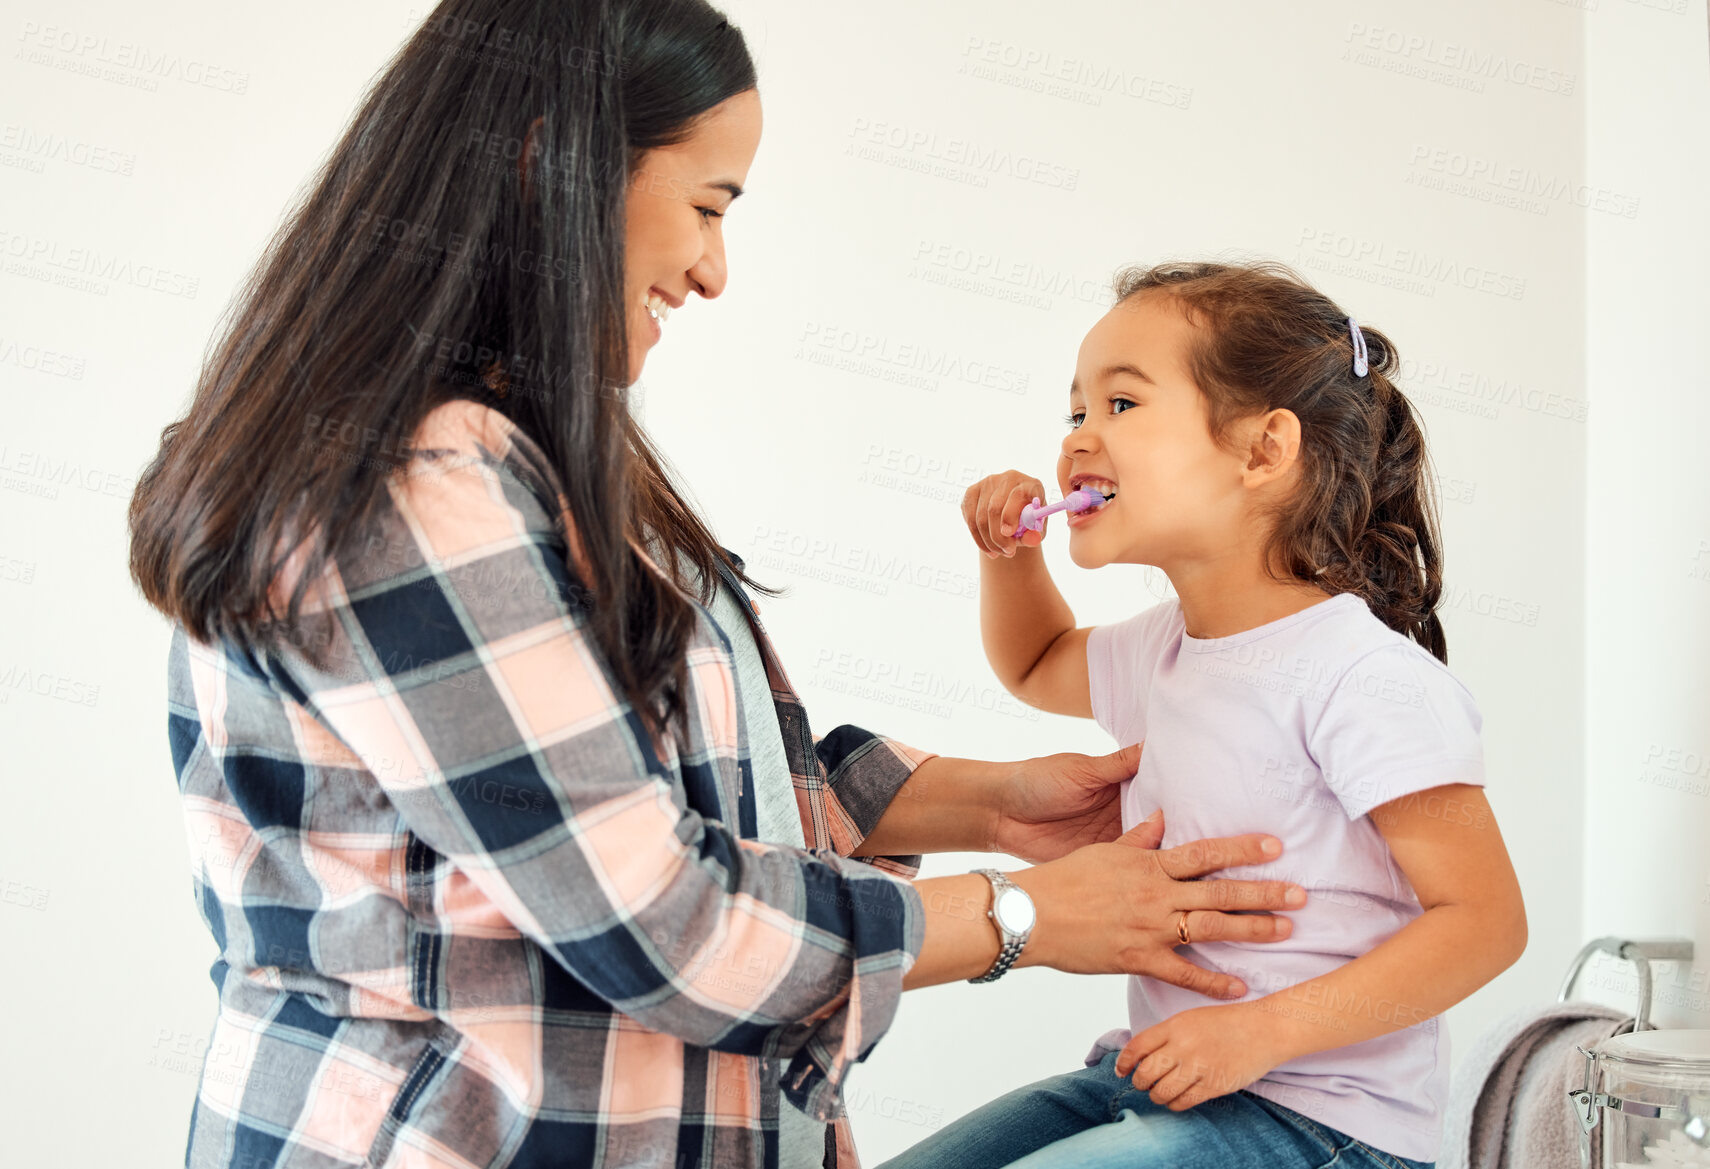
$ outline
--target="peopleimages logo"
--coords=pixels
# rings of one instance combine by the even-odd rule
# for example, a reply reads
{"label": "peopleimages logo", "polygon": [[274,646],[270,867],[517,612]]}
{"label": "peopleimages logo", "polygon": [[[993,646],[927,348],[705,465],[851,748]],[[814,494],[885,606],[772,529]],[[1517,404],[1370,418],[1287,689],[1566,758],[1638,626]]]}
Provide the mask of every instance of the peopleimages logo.
{"label": "peopleimages logo", "polygon": [[893,338],[835,322],[805,321],[797,340],[799,354],[806,360],[833,365],[839,357],[848,359],[847,367],[853,372],[866,372],[892,380],[903,380],[885,376],[888,370],[899,370],[922,375],[926,380],[919,388],[937,389],[936,378],[1011,394],[1026,394],[1031,375],[1009,366],[937,348],[923,342]]}
{"label": "peopleimages logo", "polygon": [[1151,76],[1058,53],[975,34],[970,36],[962,52],[961,73],[1091,105],[1101,105],[1105,95],[1118,95],[1186,111],[1190,106],[1194,89]]}
{"label": "peopleimages logo", "polygon": [[0,486],[57,499],[60,486],[77,487],[92,493],[125,500],[133,493],[136,485],[134,476],[85,465],[73,457],[58,458],[44,452],[15,450],[0,444]]}
{"label": "peopleimages logo", "polygon": [[1301,264],[1433,297],[1438,286],[1448,285],[1507,299],[1522,300],[1526,287],[1525,278],[1418,248],[1396,247],[1385,241],[1361,237],[1347,232],[1302,227],[1297,243]]}
{"label": "peopleimages logo", "polygon": [[21,344],[14,338],[0,334],[0,364],[73,380],[83,380],[87,358],[67,354],[35,345]]}
{"label": "peopleimages logo", "polygon": [[995,682],[971,681],[881,657],[823,648],[816,655],[813,663],[818,683],[831,691],[888,701],[876,691],[887,690],[918,697],[929,706],[928,712],[943,715],[949,712],[930,708],[931,704],[953,703],[992,713],[1034,721],[1040,719],[1040,711],[1022,704]]}
{"label": "peopleimages logo", "polygon": [[127,257],[84,246],[64,246],[56,240],[0,229],[0,261],[6,274],[22,276],[106,296],[111,282],[192,299],[197,295],[200,279],[160,266],[137,262]]}
{"label": "peopleimages logo", "polygon": [[[1068,191],[1076,189],[1081,170],[1020,153],[954,136],[942,136],[934,130],[857,116],[849,133],[854,146],[878,147],[915,157],[924,162],[940,163],[953,168],[961,168],[978,177],[994,174]],[[874,155],[870,160],[885,161]]]}
{"label": "peopleimages logo", "polygon": [[1500,417],[1501,407],[1508,406],[1540,415],[1585,422],[1588,416],[1588,403],[1584,400],[1527,385],[1515,378],[1494,376],[1434,359],[1403,357],[1396,377],[1412,399],[1490,418]]}
{"label": "peopleimages logo", "polygon": [[1502,202],[1533,213],[1546,214],[1551,203],[1633,219],[1637,214],[1640,198],[1586,183],[1458,150],[1415,144],[1408,162],[1413,169],[1408,178],[1410,184],[1437,188],[1485,201]]}
{"label": "peopleimages logo", "polygon": [[18,151],[34,164],[52,160],[96,170],[129,176],[134,173],[136,155],[60,134],[39,131],[16,123],[0,125],[0,149]]}
{"label": "peopleimages logo", "polygon": [[757,551],[753,559],[759,567],[812,577],[883,595],[891,583],[901,583],[969,600],[977,595],[977,580],[966,573],[912,560],[908,557],[869,547],[842,544],[838,541],[758,524],[751,539]]}
{"label": "peopleimages logo", "polygon": [[79,705],[92,707],[97,705],[101,686],[50,671],[36,670],[12,662],[0,668],[0,691],[9,697],[12,692],[19,691]]}
{"label": "peopleimages logo", "polygon": [[1107,307],[1113,300],[1110,276],[1096,278],[1023,258],[945,240],[919,238],[912,254],[910,275],[932,283],[955,287],[1049,310],[1055,297],[1064,297],[1089,305]]}
{"label": "peopleimages logo", "polygon": [[1518,57],[1404,30],[1353,22],[1345,38],[1344,60],[1482,92],[1486,81],[1496,81],[1564,96],[1573,95],[1577,81],[1576,74]]}
{"label": "peopleimages logo", "polygon": [[[171,51],[152,51],[152,47],[56,25],[43,25],[33,20],[24,20],[18,38],[25,46],[19,55],[40,64],[115,81],[124,79],[114,70],[102,70],[103,65],[130,73],[128,84],[150,91],[158,90],[160,80],[165,79],[239,95],[245,94],[250,80],[249,73]],[[62,54],[58,60],[51,58],[52,53]]]}

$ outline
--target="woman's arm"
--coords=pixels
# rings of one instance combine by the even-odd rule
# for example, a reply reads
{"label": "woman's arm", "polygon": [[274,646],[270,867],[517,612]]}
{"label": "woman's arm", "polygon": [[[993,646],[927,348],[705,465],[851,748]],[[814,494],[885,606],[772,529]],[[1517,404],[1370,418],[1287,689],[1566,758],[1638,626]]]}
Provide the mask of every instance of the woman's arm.
{"label": "woman's arm", "polygon": [[[1223,868],[1276,859],[1281,841],[1260,834],[1199,841],[1165,850],[1157,849],[1165,826],[1160,813],[1114,842],[1087,846],[1060,860],[1006,874],[1034,900],[1038,920],[1014,968],[1041,965],[1076,973],[1133,973],[1146,975],[1214,997],[1238,997],[1247,992],[1238,978],[1198,968],[1177,953],[1176,922],[1185,909],[1195,939],[1253,942],[1277,941],[1290,935],[1292,922],[1263,911],[1304,906],[1305,891],[1287,882],[1200,879]],[[904,980],[905,990],[976,977],[989,969],[999,949],[997,929],[986,915],[991,905],[991,884],[978,873],[917,881],[926,919],[925,941]]]}
{"label": "woman's arm", "polygon": [[991,852],[997,806],[994,791],[1002,779],[1000,770],[1010,765],[934,755],[918,765],[900,787],[873,828],[861,840],[851,855],[874,856],[950,852]]}
{"label": "woman's arm", "polygon": [[1085,845],[1115,840],[1120,834],[1119,784],[1135,775],[1144,744],[1136,744],[1100,757],[1069,752],[1006,763],[933,756],[919,765],[897,791],[878,822],[854,849],[854,855],[914,854],[947,851],[999,852],[1036,863],[1058,859]]}
{"label": "woman's arm", "polygon": [[1280,1064],[1307,1053],[1350,1045],[1428,1020],[1462,1000],[1516,962],[1528,942],[1526,917],[1517,878],[1481,787],[1453,783],[1403,796],[1370,812],[1425,912],[1373,949],[1326,974],[1249,1002],[1183,1012],[1134,1037],[1118,1057],[1115,1070],[1173,1110],[1188,1109],[1207,1099],[1241,1089]]}

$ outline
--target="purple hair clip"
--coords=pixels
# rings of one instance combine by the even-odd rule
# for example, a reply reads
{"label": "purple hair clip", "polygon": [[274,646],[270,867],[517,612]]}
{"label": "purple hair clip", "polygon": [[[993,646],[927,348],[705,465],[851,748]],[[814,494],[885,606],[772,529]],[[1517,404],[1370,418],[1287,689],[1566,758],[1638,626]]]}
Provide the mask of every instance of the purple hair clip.
{"label": "purple hair clip", "polygon": [[1355,319],[1350,316],[1348,320],[1354,352],[1353,371],[1357,377],[1365,377],[1369,372],[1368,353],[1364,337]]}

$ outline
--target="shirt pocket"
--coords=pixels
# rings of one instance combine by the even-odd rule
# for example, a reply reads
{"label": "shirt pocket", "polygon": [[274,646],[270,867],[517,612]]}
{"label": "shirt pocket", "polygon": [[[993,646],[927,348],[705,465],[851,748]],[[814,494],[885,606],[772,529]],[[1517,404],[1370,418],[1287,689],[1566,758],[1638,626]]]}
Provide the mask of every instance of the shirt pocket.
{"label": "shirt pocket", "polygon": [[412,1064],[390,1105],[363,1162],[363,1169],[379,1169],[388,1162],[399,1131],[411,1123],[412,1116],[426,1093],[426,1089],[447,1061],[447,1055],[430,1040]]}

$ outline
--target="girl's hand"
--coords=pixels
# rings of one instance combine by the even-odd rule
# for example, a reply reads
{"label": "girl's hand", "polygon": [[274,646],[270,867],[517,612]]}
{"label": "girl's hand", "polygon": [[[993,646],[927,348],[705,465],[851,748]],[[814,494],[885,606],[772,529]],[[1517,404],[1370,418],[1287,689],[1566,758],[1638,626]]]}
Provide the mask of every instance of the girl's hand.
{"label": "girl's hand", "polygon": [[[1044,502],[1045,491],[1041,481],[1018,471],[1011,470],[984,478],[968,488],[962,503],[964,518],[976,543],[988,557],[1012,556],[1018,547],[1036,547],[1044,540],[1044,531],[1027,531],[1018,541],[1013,534],[1019,526],[1022,508],[1037,498]],[[1049,525],[1049,517],[1041,523]]]}
{"label": "girl's hand", "polygon": [[1118,1076],[1130,1076],[1137,1090],[1148,1090],[1153,1103],[1182,1112],[1210,1099],[1243,1089],[1291,1057],[1275,1045],[1276,1021],[1251,1002],[1197,1008],[1181,1012],[1133,1037],[1121,1050],[1114,1065]]}

